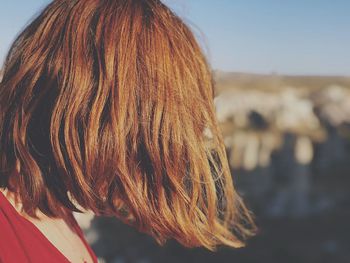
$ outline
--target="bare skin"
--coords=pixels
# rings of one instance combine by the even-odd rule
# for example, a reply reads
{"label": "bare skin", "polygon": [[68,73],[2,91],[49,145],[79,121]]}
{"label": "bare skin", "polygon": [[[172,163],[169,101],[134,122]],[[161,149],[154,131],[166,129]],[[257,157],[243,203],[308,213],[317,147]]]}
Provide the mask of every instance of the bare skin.
{"label": "bare skin", "polygon": [[19,214],[34,224],[45,237],[71,262],[85,262],[92,263],[93,261],[87,249],[77,233],[75,231],[73,227],[68,218],[64,219],[65,218],[53,219],[48,217],[39,211],[38,212],[39,219],[36,219],[25,214],[21,211],[21,203],[14,200],[16,200],[13,194],[9,191],[0,189],[0,190],[6,197]]}

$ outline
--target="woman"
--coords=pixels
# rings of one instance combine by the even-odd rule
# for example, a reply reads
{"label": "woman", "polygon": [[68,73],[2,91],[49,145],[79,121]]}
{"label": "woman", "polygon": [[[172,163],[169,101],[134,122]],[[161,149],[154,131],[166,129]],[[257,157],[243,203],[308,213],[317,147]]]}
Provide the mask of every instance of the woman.
{"label": "woman", "polygon": [[96,258],[71,213],[90,210],[97,215],[113,216],[151,236],[162,246],[171,237],[187,247],[202,246],[214,252],[218,244],[237,248],[245,245],[245,240],[256,233],[253,217],[235,190],[229,169],[222,137],[217,123],[213,101],[214,83],[209,65],[191,31],[178,16],[158,0],[58,0],[50,3],[18,36],[11,47],[5,61],[3,78],[0,85],[0,186],[2,190],[0,197],[0,259],[4,262],[96,262]]}

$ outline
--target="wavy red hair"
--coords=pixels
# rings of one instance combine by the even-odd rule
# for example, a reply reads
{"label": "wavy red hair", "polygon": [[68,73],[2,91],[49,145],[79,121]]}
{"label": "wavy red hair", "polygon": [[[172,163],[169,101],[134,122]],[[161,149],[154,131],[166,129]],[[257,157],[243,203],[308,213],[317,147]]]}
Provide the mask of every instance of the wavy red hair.
{"label": "wavy red hair", "polygon": [[[98,215],[114,216],[144,232],[153,236],[159,244],[164,244],[167,239],[173,238],[187,247],[203,246],[214,251],[217,245],[240,247],[245,245],[245,240],[256,233],[253,216],[235,190],[227,159],[225,148],[215,114],[213,77],[209,64],[189,27],[165,5],[158,0],[56,0],[47,5],[16,38],[7,55],[0,87],[0,186],[16,192],[22,201],[24,211],[33,217],[37,208],[50,217],[64,216],[68,211],[80,211],[77,206],[91,210]],[[205,136],[209,130],[211,136]]]}

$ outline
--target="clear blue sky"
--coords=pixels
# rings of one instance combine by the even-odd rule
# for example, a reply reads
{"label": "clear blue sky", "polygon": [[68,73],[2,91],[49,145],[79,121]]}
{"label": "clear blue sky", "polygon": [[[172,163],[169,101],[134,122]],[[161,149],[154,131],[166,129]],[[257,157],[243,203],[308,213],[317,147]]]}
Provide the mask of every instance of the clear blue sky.
{"label": "clear blue sky", "polygon": [[[207,55],[213,68],[228,71],[239,71],[244,72],[294,74],[345,75],[350,75],[350,0],[342,0],[229,0],[162,0],[182,17],[193,24],[202,31],[205,37],[198,40],[209,49]],[[49,2],[48,0],[3,0],[0,9],[0,63],[3,63],[4,56],[15,36],[40,8]]]}

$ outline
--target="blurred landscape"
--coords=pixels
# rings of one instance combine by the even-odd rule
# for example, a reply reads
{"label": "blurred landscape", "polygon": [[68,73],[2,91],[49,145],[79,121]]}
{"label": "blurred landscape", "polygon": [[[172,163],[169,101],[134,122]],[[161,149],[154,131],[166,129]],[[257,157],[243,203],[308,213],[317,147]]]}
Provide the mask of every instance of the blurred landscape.
{"label": "blurred landscape", "polygon": [[265,262],[301,263],[324,262],[340,263],[350,262],[350,228],[348,224],[350,220],[350,176],[350,78],[338,76],[331,77],[319,76],[284,76],[276,74],[263,75],[215,71],[216,91],[215,103],[217,115],[225,140],[228,158],[236,187],[250,209],[255,213],[260,234],[249,240],[245,248],[235,249],[220,247],[216,253],[210,252],[200,248],[192,249],[183,248],[175,241],[170,241],[163,247],[159,247],[153,239],[111,218],[95,218],[89,223],[87,218],[80,217],[80,222],[85,228],[87,238],[102,262],[124,263],[179,262],[238,262],[242,263]]}

